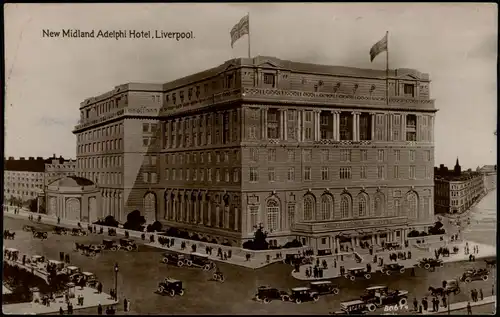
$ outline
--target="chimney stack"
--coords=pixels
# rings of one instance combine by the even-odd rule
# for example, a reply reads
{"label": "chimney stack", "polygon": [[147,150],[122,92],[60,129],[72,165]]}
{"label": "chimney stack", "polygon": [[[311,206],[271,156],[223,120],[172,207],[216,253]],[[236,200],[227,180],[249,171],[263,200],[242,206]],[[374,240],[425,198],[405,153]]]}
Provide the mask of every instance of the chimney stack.
{"label": "chimney stack", "polygon": [[14,157],[9,157],[8,160],[14,160]]}
{"label": "chimney stack", "polygon": [[34,160],[34,157],[29,157],[29,160]]}
{"label": "chimney stack", "polygon": [[25,157],[19,157],[21,158],[19,159],[24,161],[25,159]]}

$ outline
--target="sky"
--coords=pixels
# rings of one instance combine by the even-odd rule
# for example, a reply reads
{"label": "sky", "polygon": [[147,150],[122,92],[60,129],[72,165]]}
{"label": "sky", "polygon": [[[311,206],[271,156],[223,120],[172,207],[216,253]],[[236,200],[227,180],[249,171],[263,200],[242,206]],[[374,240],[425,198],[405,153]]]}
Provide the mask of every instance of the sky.
{"label": "sky", "polygon": [[[79,118],[79,104],[86,98],[112,90],[117,85],[130,82],[165,83],[221,64],[230,59],[248,56],[247,37],[238,41],[231,50],[229,31],[248,12],[250,16],[251,44],[252,56],[262,55],[303,62],[364,68],[385,69],[385,58],[377,58],[370,64],[369,49],[389,31],[390,68],[412,68],[431,75],[430,93],[438,109],[435,122],[435,163],[453,166],[458,156],[463,168],[474,168],[487,164],[496,164],[496,131],[497,107],[496,95],[497,43],[497,9],[494,4],[375,3],[371,4],[355,3],[215,4],[5,4],[5,69],[6,75],[5,156],[50,156],[54,154],[74,158],[76,154],[76,138],[71,132]],[[195,38],[191,40],[92,39],[42,38],[43,29],[58,31],[64,29],[193,31]]]}

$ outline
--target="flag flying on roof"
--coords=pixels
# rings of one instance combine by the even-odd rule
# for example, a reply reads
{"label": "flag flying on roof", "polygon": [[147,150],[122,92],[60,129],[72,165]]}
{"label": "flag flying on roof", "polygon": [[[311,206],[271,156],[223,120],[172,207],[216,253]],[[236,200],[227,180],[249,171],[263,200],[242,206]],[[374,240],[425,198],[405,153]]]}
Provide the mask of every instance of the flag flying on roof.
{"label": "flag flying on roof", "polygon": [[248,35],[249,33],[249,15],[246,15],[233,27],[230,33],[231,37],[231,47],[233,47],[234,43],[240,38],[244,35]]}
{"label": "flag flying on roof", "polygon": [[387,32],[386,34],[382,39],[372,46],[371,50],[370,51],[370,56],[371,62],[373,61],[376,56],[382,52],[387,51]]}

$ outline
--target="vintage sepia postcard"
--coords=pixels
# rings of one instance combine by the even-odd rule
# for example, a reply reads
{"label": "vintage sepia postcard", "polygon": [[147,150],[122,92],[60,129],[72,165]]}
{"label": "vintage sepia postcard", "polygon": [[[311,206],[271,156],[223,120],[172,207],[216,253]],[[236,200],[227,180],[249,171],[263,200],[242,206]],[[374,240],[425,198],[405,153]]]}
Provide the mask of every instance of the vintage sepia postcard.
{"label": "vintage sepia postcard", "polygon": [[492,3],[108,3],[24,4],[9,3],[4,6],[5,57],[2,308],[3,314],[86,315],[178,315],[183,314],[246,315],[492,315],[496,313],[497,298],[496,253],[497,221],[497,70],[498,7]]}

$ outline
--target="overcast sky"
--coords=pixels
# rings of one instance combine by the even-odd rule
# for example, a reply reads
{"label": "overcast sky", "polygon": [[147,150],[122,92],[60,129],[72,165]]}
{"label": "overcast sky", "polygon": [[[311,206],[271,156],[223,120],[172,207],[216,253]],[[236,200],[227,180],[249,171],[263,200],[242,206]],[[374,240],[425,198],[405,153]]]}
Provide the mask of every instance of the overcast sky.
{"label": "overcast sky", "polygon": [[[76,138],[71,132],[79,117],[78,104],[86,98],[111,90],[117,85],[129,82],[167,82],[221,64],[226,60],[247,55],[247,39],[243,37],[231,50],[229,31],[240,18],[250,11],[252,56],[265,55],[305,62],[381,69],[385,69],[385,55],[370,63],[368,49],[389,30],[390,68],[414,68],[431,75],[431,95],[437,106],[435,149],[436,165],[443,163],[452,166],[458,156],[464,168],[496,163],[496,110],[497,8],[492,4],[353,4],[9,4],[5,6],[5,61],[7,91],[5,156],[49,156],[53,154],[75,157]],[[132,29],[141,30],[193,31],[196,39],[183,41],[163,40],[116,40],[94,39],[42,38],[42,29],[57,31],[68,28],[106,30]]]}

